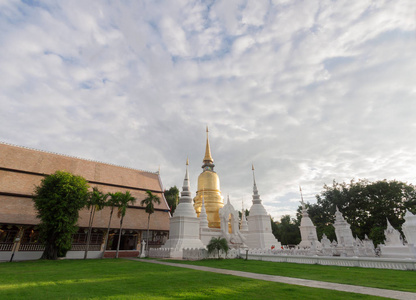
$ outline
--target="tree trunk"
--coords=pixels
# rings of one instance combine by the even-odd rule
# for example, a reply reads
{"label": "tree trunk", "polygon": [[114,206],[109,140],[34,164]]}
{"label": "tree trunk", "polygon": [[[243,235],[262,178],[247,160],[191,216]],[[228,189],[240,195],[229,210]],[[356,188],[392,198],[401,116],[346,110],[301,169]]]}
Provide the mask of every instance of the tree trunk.
{"label": "tree trunk", "polygon": [[84,259],[88,258],[87,257],[88,252],[89,248],[91,234],[93,221],[94,220],[95,210],[95,206],[92,206],[90,214],[89,223],[89,225],[87,237],[87,241],[86,248],[84,254]]}
{"label": "tree trunk", "polygon": [[107,230],[106,236],[104,244],[104,248],[101,256],[102,259],[104,256],[104,254],[106,250],[108,241],[109,233],[110,226],[112,218],[114,207],[115,206],[112,206],[110,214],[110,217]]}
{"label": "tree trunk", "polygon": [[45,249],[42,255],[41,259],[52,260],[57,260],[58,256],[58,249],[54,244],[56,238],[56,234],[52,234],[48,239],[46,242],[45,247]]}
{"label": "tree trunk", "polygon": [[122,216],[120,222],[120,228],[118,241],[116,253],[116,258],[118,258],[120,244],[122,231],[122,225],[124,216]]}
{"label": "tree trunk", "polygon": [[146,253],[146,257],[149,257],[149,234],[150,218],[150,214],[148,214],[148,219],[147,234],[147,243],[146,245],[147,249]]}

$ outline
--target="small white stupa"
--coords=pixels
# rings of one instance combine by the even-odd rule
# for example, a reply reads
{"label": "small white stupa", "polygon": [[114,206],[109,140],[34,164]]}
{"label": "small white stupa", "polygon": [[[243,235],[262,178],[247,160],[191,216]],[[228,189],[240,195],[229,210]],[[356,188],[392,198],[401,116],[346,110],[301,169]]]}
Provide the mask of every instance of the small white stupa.
{"label": "small white stupa", "polygon": [[316,227],[313,223],[308,214],[303,198],[301,187],[299,187],[300,189],[301,198],[302,212],[302,217],[299,229],[300,229],[301,237],[301,241],[299,245],[300,248],[311,248],[313,247],[319,249],[321,248],[321,244],[318,240],[316,229]]}
{"label": "small white stupa", "polygon": [[385,241],[385,245],[388,246],[403,246],[403,240],[402,240],[400,232],[394,228],[391,224],[387,218],[387,227],[385,231],[384,230],[386,240]]}
{"label": "small white stupa", "polygon": [[335,226],[335,232],[338,244],[338,247],[353,247],[355,240],[353,236],[351,231],[350,226],[344,218],[342,214],[339,210],[337,206],[336,208],[335,217],[334,228]]}
{"label": "small white stupa", "polygon": [[252,206],[251,206],[248,218],[248,225],[249,231],[246,237],[245,244],[251,249],[268,249],[281,248],[281,244],[275,237],[272,232],[271,225],[271,218],[267,213],[263,205],[258,192],[255,179],[254,170],[254,166],[252,166],[253,176],[253,180],[254,184],[253,187]]}
{"label": "small white stupa", "polygon": [[416,259],[416,249],[412,244],[408,244],[404,245],[400,232],[393,227],[387,218],[387,227],[385,231],[384,230],[385,236],[385,240],[384,245],[380,245],[380,256],[383,258],[405,258]]}
{"label": "small white stupa", "polygon": [[405,222],[402,226],[402,229],[404,234],[406,238],[407,243],[410,245],[416,246],[416,216],[409,211],[407,209],[405,216],[404,215]]}
{"label": "small white stupa", "polygon": [[163,245],[161,249],[170,249],[170,257],[175,258],[182,258],[183,254],[183,249],[190,248],[205,248],[205,247],[200,239],[200,220],[197,216],[192,203],[188,170],[189,162],[187,158],[186,167],[186,172],[180,199],[179,200],[179,204],[170,220],[170,233],[169,240]]}

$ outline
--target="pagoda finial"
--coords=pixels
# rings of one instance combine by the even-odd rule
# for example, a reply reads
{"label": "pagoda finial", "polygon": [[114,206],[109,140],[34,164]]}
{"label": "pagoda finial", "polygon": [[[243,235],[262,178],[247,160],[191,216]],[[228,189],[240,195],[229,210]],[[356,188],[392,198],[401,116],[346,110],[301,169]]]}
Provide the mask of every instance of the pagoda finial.
{"label": "pagoda finial", "polygon": [[205,155],[203,161],[204,164],[203,167],[206,166],[212,166],[213,162],[213,159],[211,155],[209,140],[209,137],[208,132],[209,134],[208,125],[206,128],[207,137],[206,144],[206,148]]}
{"label": "pagoda finial", "polygon": [[252,163],[253,180],[253,204],[259,204],[261,203],[260,194],[259,196],[258,191],[255,178],[254,166]]}
{"label": "pagoda finial", "polygon": [[304,202],[302,190],[300,184],[299,186],[301,198],[301,204],[303,209],[305,209],[305,203]]}
{"label": "pagoda finial", "polygon": [[253,178],[254,186],[256,186],[255,174],[254,169],[255,171],[254,165],[252,162],[252,166]]}

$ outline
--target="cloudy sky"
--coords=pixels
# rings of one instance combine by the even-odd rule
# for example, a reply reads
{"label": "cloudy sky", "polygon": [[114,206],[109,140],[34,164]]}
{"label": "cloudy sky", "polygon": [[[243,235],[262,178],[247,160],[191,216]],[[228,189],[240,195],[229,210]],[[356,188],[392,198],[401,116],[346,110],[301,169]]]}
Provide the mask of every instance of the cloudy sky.
{"label": "cloudy sky", "polygon": [[25,1],[0,0],[0,141],[150,171],[160,170],[164,188],[182,185],[187,155],[190,161],[191,187],[195,194],[205,148],[205,127],[209,125],[211,149],[224,196],[228,195],[237,209],[250,206],[252,190],[251,164],[254,163],[258,188],[266,208],[276,220],[286,213],[294,215],[299,202],[299,184],[303,189],[305,200],[313,202],[325,183],[362,178],[373,180],[394,179],[416,183],[416,4],[415,0],[270,1]]}

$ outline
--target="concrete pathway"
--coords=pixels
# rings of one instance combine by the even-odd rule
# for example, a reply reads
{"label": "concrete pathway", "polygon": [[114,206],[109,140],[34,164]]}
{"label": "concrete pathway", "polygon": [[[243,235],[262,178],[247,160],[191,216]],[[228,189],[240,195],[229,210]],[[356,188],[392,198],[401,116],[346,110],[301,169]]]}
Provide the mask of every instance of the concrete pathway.
{"label": "concrete pathway", "polygon": [[295,278],[246,272],[214,268],[201,266],[182,264],[166,262],[162,261],[150,260],[132,259],[144,262],[165,265],[190,269],[236,276],[267,281],[304,286],[309,287],[318,288],[363,294],[397,299],[409,300],[416,299],[416,293],[367,287],[342,284],[318,281]]}

